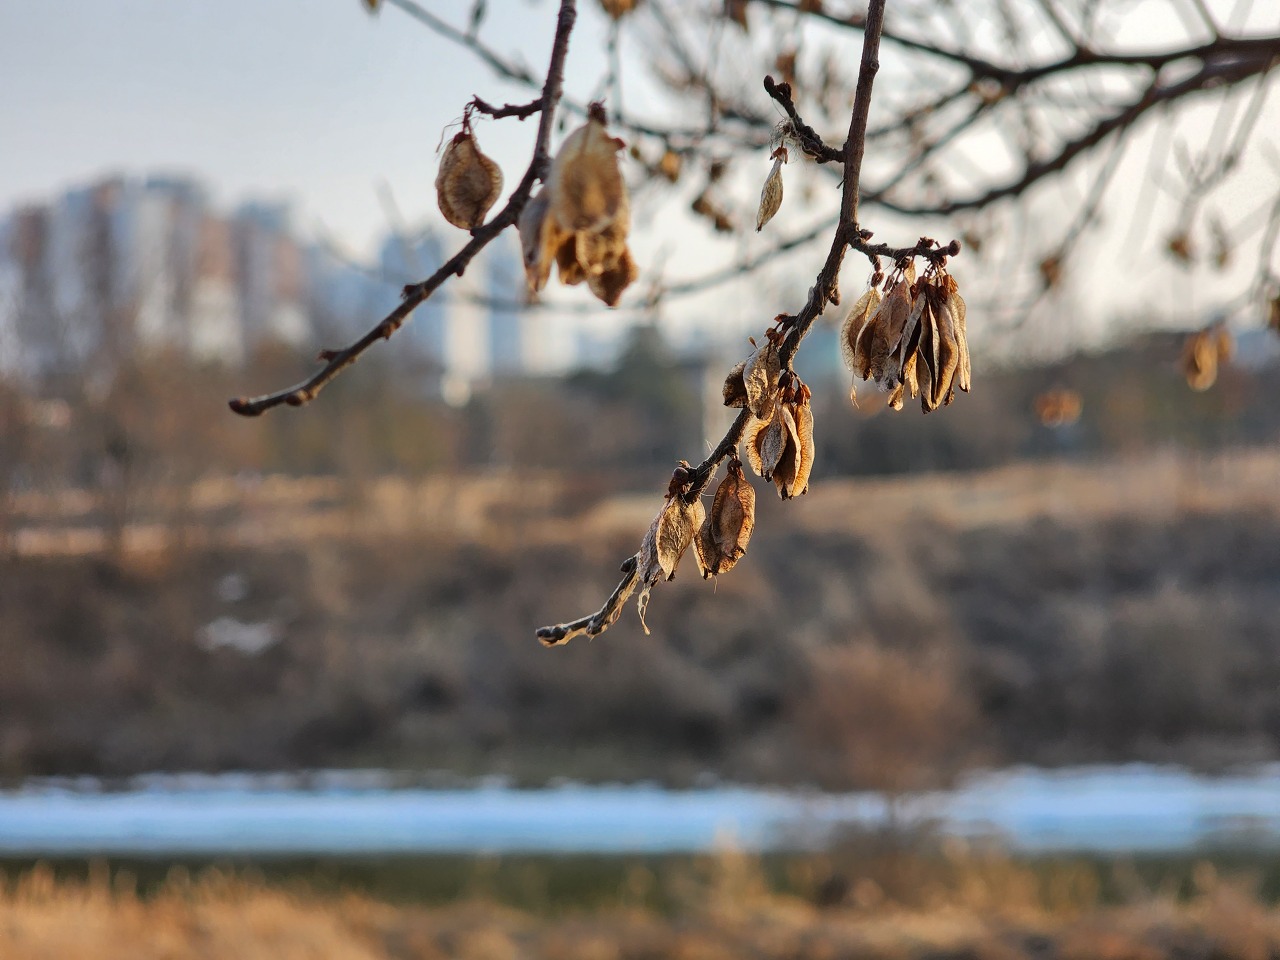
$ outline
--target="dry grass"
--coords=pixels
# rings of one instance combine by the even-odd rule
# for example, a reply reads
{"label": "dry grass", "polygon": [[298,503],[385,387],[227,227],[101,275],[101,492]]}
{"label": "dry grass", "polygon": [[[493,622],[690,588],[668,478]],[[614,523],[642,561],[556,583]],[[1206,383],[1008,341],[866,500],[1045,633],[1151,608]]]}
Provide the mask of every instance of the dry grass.
{"label": "dry grass", "polygon": [[476,899],[436,908],[383,903],[358,895],[327,896],[287,889],[212,871],[193,881],[178,873],[154,895],[139,898],[125,881],[101,871],[85,884],[57,882],[48,868],[37,866],[0,893],[0,957],[10,960],[144,960],[190,957],[243,960],[291,960],[307,958],[510,960],[531,957],[601,960],[760,958],[1046,958],[1114,960],[1163,957],[1267,960],[1280,953],[1280,910],[1261,904],[1244,885],[1221,882],[1207,865],[1197,872],[1197,894],[1186,902],[1147,893],[1124,906],[1102,906],[1086,897],[1070,897],[1052,910],[1018,887],[1030,881],[1014,867],[978,871],[962,886],[929,908],[899,906],[862,891],[838,907],[821,908],[806,900],[770,892],[757,862],[728,854],[711,861],[708,870],[682,879],[683,908],[670,917],[627,904],[624,890],[616,906],[589,913],[539,917]]}
{"label": "dry grass", "polygon": [[[356,493],[337,478],[297,478],[275,475],[253,480],[204,479],[187,488],[152,491],[154,501],[141,507],[126,534],[126,550],[143,554],[164,548],[173,535],[167,504],[181,500],[187,504],[184,535],[188,545],[270,547],[428,534],[455,542],[504,543],[572,543],[641,533],[655,510],[654,494],[603,495],[554,472],[523,471],[518,478],[502,473],[437,475],[416,481],[393,477],[367,482]],[[1188,512],[1243,510],[1275,511],[1274,478],[1280,471],[1280,449],[1252,449],[1209,455],[1170,451],[1134,459],[1091,464],[1023,463],[979,472],[928,474],[887,479],[823,480],[787,516],[805,529],[862,533],[873,524],[895,530],[901,520],[921,513],[955,530],[1020,525],[1039,518],[1088,521],[1122,517],[1163,520]],[[27,556],[76,556],[102,552],[107,541],[94,516],[94,499],[82,490],[57,493],[27,492],[15,497],[16,553]]]}

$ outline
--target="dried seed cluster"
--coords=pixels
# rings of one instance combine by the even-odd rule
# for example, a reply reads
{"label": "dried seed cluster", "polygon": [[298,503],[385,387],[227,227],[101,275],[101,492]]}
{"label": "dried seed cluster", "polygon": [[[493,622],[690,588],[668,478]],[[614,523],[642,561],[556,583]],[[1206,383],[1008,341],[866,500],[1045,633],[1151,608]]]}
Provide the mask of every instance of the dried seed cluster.
{"label": "dried seed cluster", "polygon": [[1234,351],[1234,344],[1230,333],[1223,326],[1214,326],[1190,335],[1184,343],[1181,362],[1183,375],[1190,389],[1200,392],[1207,390],[1216,382],[1220,365],[1229,360]]}
{"label": "dried seed cluster", "polygon": [[726,379],[723,389],[725,406],[749,408],[752,417],[744,432],[742,441],[748,461],[759,476],[774,483],[782,499],[789,499],[806,493],[814,460],[813,421],[809,389],[793,373],[782,371],[776,334],[771,334],[748,359],[735,366]]}
{"label": "dried seed cluster", "polygon": [[970,389],[971,374],[966,325],[966,308],[954,278],[942,267],[932,266],[917,282],[913,262],[897,270],[884,281],[884,293],[874,284],[853,306],[843,324],[840,336],[843,359],[855,378],[873,381],[890,392],[889,406],[901,410],[905,393],[920,400],[924,413],[953,402],[956,388],[966,392]]}
{"label": "dried seed cluster", "polygon": [[480,225],[488,211],[500,196],[503,184],[503,175],[497,163],[480,151],[468,123],[464,120],[463,129],[450,140],[442,155],[435,183],[439,208],[447,221],[457,227],[470,230]]}
{"label": "dried seed cluster", "polygon": [[619,168],[617,154],[624,143],[608,135],[602,106],[592,103],[587,122],[568,135],[554,159],[545,187],[528,202],[519,218],[519,229],[529,290],[534,295],[545,287],[554,263],[561,282],[571,286],[586,282],[594,295],[610,306],[616,305],[624,289],[637,278],[637,269],[626,243],[630,225],[629,196]]}

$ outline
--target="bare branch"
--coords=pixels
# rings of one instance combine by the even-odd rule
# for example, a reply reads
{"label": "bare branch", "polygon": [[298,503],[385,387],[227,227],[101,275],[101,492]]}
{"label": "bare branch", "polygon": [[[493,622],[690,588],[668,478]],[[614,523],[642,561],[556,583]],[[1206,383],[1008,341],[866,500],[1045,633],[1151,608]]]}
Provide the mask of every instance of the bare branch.
{"label": "bare branch", "polygon": [[[564,67],[570,37],[576,18],[576,0],[561,0],[547,75],[538,104],[541,115],[534,153],[526,172],[505,206],[491,221],[472,231],[472,239],[428,279],[404,287],[403,302],[356,342],[340,350],[322,352],[319,357],[326,365],[303,382],[283,390],[253,398],[235,398],[229,401],[230,410],[240,415],[255,416],[282,404],[300,406],[309,402],[344,369],[354,363],[373,343],[390,337],[404,324],[415,308],[421,304],[452,275],[461,276],[472,259],[505,228],[514,225],[536,182],[544,178],[550,162],[549,146],[554,113],[562,94]],[[395,0],[403,6],[408,0]]]}

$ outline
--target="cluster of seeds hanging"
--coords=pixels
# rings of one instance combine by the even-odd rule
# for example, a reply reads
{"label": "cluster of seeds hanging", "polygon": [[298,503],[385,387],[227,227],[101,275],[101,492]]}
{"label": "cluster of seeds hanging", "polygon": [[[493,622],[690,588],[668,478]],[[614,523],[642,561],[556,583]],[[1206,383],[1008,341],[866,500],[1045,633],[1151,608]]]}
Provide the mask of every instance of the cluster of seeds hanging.
{"label": "cluster of seeds hanging", "polygon": [[[905,394],[920,399],[924,413],[953,402],[956,388],[968,392],[971,380],[970,361],[966,330],[966,308],[954,278],[941,266],[931,265],[922,278],[916,280],[914,260],[890,274],[883,283],[883,291],[875,284],[856,302],[844,321],[840,336],[843,359],[855,378],[873,381],[889,392],[889,405],[896,410],[902,409]],[[856,401],[856,389],[850,396]]]}
{"label": "cluster of seeds hanging", "polygon": [[778,347],[778,335],[772,330],[751,356],[733,368],[726,380],[723,390],[725,406],[748,407],[752,416],[742,436],[748,462],[756,473],[767,481],[772,481],[782,499],[790,499],[806,493],[814,461],[813,420],[810,389],[791,372],[782,370]]}
{"label": "cluster of seeds hanging", "polygon": [[652,589],[661,580],[672,580],[681,557],[692,547],[699,572],[704,579],[729,571],[745,553],[754,526],[755,512],[755,493],[743,473],[740,461],[734,458],[716,491],[709,516],[699,496],[690,494],[696,479],[694,471],[686,461],[681,461],[674,472],[662,507],[645,534],[635,559],[639,589],[637,606],[642,626],[648,634],[645,616]]}
{"label": "cluster of seeds hanging", "polygon": [[628,193],[619,168],[617,154],[625,144],[608,134],[603,106],[592,103],[586,123],[572,132],[561,146],[553,162],[545,187],[526,204],[518,222],[528,286],[532,295],[544,289],[554,263],[561,282],[571,286],[586,282],[593,294],[609,306],[615,306],[626,287],[636,279],[638,271],[626,242],[631,222]]}

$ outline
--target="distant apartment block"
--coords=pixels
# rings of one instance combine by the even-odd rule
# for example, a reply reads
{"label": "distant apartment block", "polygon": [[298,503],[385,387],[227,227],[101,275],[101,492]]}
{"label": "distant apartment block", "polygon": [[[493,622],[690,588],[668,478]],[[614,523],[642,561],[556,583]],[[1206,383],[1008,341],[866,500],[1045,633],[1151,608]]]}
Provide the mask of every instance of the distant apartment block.
{"label": "distant apartment block", "polygon": [[[176,350],[197,361],[239,365],[263,343],[280,342],[309,350],[357,336],[398,303],[403,285],[429,275],[453,250],[455,237],[428,229],[413,237],[389,236],[372,268],[348,262],[319,245],[298,240],[286,204],[247,203],[230,212],[216,211],[198,180],[178,177],[113,177],[0,215],[0,374],[35,380],[93,369],[109,371],[131,352]],[[523,274],[514,238],[503,236],[483,252],[464,273],[419,308],[396,340],[400,352],[425,360],[438,376],[425,390],[467,394],[475,383],[496,376],[546,371],[535,327],[547,319],[523,309]]]}

